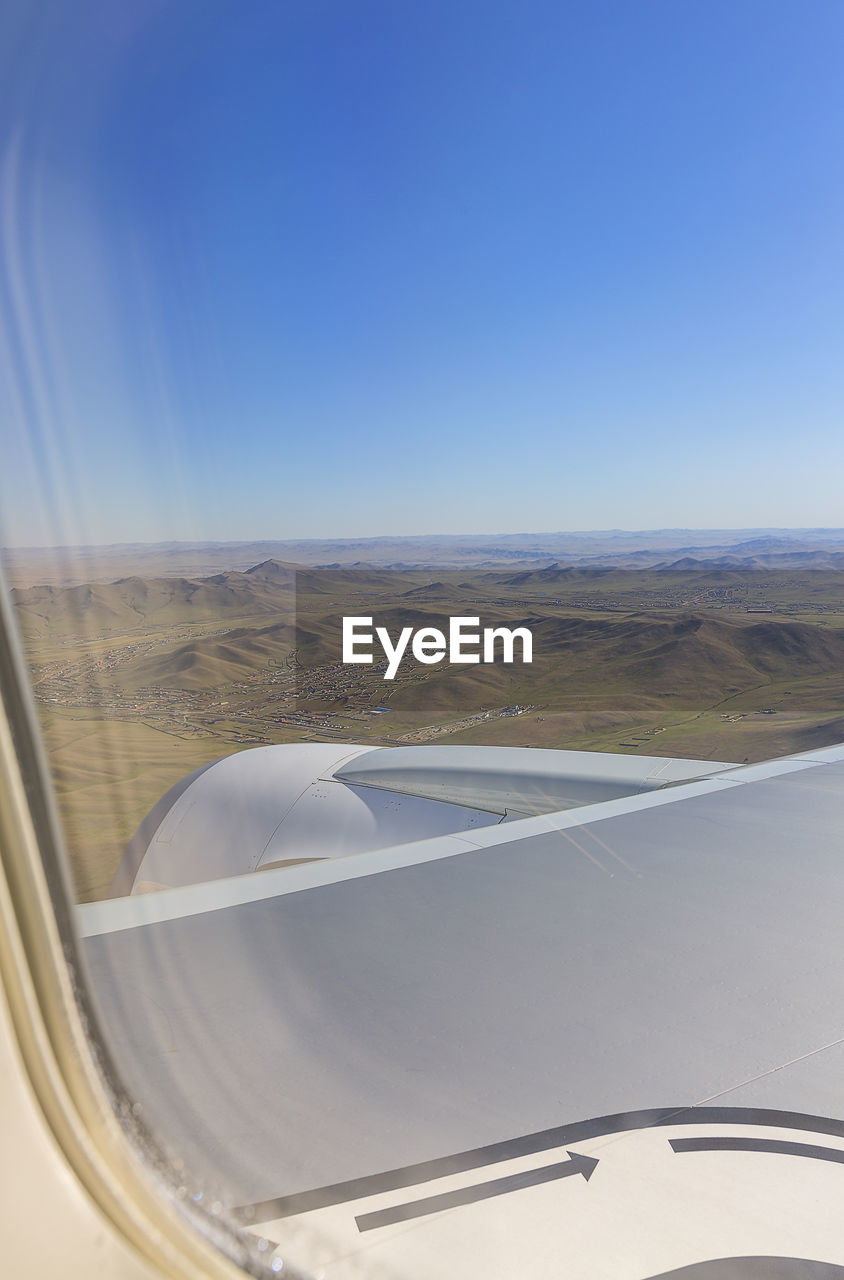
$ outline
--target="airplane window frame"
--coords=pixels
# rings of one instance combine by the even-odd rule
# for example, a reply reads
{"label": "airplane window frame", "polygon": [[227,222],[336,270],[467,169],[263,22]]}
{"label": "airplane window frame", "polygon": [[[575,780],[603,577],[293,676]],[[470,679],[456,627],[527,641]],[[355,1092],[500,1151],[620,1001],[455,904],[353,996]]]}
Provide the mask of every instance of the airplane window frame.
{"label": "airplane window frame", "polygon": [[[71,1172],[117,1231],[151,1267],[150,1275],[221,1280],[278,1275],[260,1256],[258,1243],[224,1217],[220,1206],[199,1204],[145,1127],[107,1049],[86,984],[86,975],[75,927],[69,873],[55,801],[37,723],[28,674],[12,612],[8,587],[0,566],[0,992],[5,995],[13,1031],[30,1087]],[[285,1261],[285,1276],[300,1274]]]}

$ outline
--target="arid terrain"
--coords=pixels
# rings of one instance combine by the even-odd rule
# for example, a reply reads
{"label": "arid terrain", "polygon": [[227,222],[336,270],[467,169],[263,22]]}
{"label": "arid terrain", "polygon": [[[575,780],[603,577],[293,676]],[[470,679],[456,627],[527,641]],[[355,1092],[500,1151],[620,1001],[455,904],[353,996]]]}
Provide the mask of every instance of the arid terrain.
{"label": "arid terrain", "polygon": [[[844,739],[844,579],[839,568],[765,568],[683,562],[679,556],[667,567],[630,568],[559,563],[487,568],[306,566],[274,560],[204,576],[132,575],[110,583],[17,586],[13,592],[80,898],[105,896],[123,848],[142,817],[171,784],[202,763],[256,744],[318,740],[377,743],[501,743],[695,757],[742,762],[803,750]],[[422,666],[406,657],[394,681],[384,681],[383,663],[354,666],[341,664],[341,617],[366,614],[394,634],[403,626],[443,626],[453,614],[478,615],[482,625],[529,626],[535,639],[532,665]]]}

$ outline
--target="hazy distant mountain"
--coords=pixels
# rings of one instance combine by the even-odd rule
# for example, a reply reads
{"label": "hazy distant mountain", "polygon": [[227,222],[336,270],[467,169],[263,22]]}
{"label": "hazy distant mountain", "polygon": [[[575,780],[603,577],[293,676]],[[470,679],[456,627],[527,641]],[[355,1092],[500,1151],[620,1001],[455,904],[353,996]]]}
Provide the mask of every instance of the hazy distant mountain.
{"label": "hazy distant mountain", "polygon": [[740,563],[747,557],[762,557],[762,563],[788,568],[786,561],[772,561],[771,556],[806,554],[809,558],[823,553],[840,558],[829,562],[806,560],[808,566],[841,567],[844,554],[844,529],[675,530],[643,531],[586,531],[477,535],[452,535],[215,543],[167,543],[68,548],[10,548],[2,553],[6,572],[13,585],[66,585],[108,582],[127,576],[204,578],[227,572],[244,572],[270,562],[285,566],[399,568],[539,568],[552,562],[571,566],[644,567],[664,565],[689,557],[704,562],[735,555]]}
{"label": "hazy distant mountain", "polygon": [[726,555],[715,558],[700,559],[687,556],[669,563],[661,562],[651,567],[659,570],[684,571],[704,571],[716,569],[762,570],[767,569],[844,570],[844,553],[824,550],[786,552],[764,553],[753,555]]}

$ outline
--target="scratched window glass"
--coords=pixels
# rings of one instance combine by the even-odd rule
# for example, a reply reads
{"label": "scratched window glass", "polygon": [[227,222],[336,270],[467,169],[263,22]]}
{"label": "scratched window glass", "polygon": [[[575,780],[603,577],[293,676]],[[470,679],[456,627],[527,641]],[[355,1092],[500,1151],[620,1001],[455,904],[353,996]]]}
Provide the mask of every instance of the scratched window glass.
{"label": "scratched window glass", "polygon": [[2,559],[62,829],[88,983],[110,1057],[184,1183],[257,1238],[265,1262],[337,1278],[562,1275],[629,1280],[844,1276],[839,1210],[844,1162],[844,977],[839,963],[844,815],[844,432],[844,184],[837,158],[844,117],[843,12],[837,4],[489,1],[224,3],[82,0],[73,6],[11,4],[0,18]]}

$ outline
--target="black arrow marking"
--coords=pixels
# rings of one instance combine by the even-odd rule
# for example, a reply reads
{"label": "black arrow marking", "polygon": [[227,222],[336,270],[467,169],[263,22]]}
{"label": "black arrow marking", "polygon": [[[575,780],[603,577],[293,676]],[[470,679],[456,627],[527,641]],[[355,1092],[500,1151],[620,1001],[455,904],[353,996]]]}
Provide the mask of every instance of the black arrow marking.
{"label": "black arrow marking", "polygon": [[487,1182],[398,1205],[355,1217],[358,1229],[362,1232],[471,1203],[581,1173],[588,1182],[599,1160],[574,1152],[567,1152],[568,1161],[529,1170]]}
{"label": "black arrow marking", "polygon": [[233,1212],[242,1222],[254,1225],[406,1187],[410,1187],[451,1174],[462,1172],[604,1136],[647,1128],[699,1124],[719,1125],[738,1124],[794,1129],[844,1138],[844,1120],[773,1109],[726,1107],[680,1106],[668,1108],[629,1111],[576,1122],[401,1167],[234,1208]]}
{"label": "black arrow marking", "polygon": [[747,1137],[696,1137],[690,1138],[671,1139],[670,1144],[675,1153],[694,1151],[743,1151],[784,1154],[825,1160],[844,1164],[844,1150],[782,1140]]}

